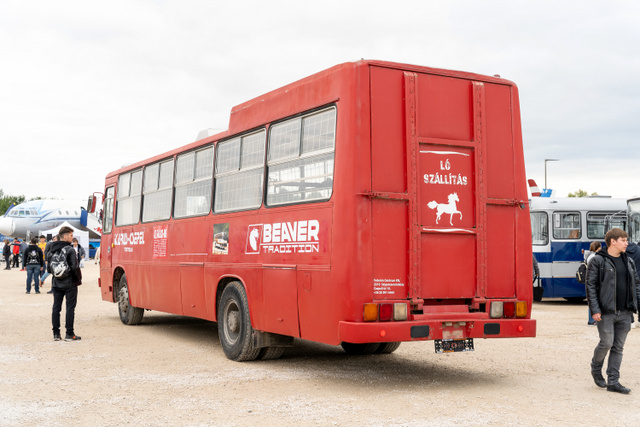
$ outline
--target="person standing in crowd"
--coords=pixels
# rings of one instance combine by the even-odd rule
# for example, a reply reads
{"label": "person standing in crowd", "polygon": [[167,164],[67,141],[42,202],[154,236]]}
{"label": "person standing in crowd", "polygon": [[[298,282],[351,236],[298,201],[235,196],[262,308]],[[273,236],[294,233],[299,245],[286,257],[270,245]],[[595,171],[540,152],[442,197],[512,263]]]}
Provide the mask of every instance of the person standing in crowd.
{"label": "person standing in crowd", "polygon": [[[608,391],[626,394],[630,393],[630,389],[620,384],[619,379],[624,345],[633,317],[632,313],[637,312],[640,305],[640,282],[634,261],[625,253],[628,243],[628,234],[620,228],[613,228],[606,233],[605,238],[606,250],[597,251],[587,270],[586,287],[588,301],[593,317],[596,321],[600,340],[595,349],[591,364],[591,373],[596,385],[602,388],[606,387]],[[602,369],[607,352],[609,354],[607,372],[607,381],[603,378]]]}
{"label": "person standing in crowd", "polygon": [[31,282],[33,282],[36,295],[40,293],[39,286],[39,273],[44,264],[42,251],[37,244],[38,241],[36,237],[32,237],[30,246],[29,244],[22,255],[23,263],[23,271],[25,268],[27,272],[26,289],[26,293],[30,295],[31,287]]}
{"label": "person standing in crowd", "polygon": [[13,268],[19,268],[20,264],[20,257],[19,259],[20,251],[20,243],[18,239],[19,238],[14,238],[12,245],[13,260],[12,265]]}
{"label": "person standing in crowd", "polygon": [[[48,271],[48,253],[52,243],[57,241],[59,240],[59,236],[58,235],[54,235],[51,241],[46,244],[44,252],[45,263],[46,265],[44,274],[40,277],[40,284],[41,288],[43,286],[46,279],[50,274]],[[46,293],[48,294],[52,294],[53,293],[53,289],[52,289]]]}
{"label": "person standing in crowd", "polygon": [[73,235],[73,229],[64,225],[59,231],[59,241],[53,242],[50,247],[47,257],[48,265],[48,269],[51,274],[53,266],[54,260],[62,258],[66,264],[67,270],[66,274],[59,277],[53,274],[52,285],[53,295],[52,322],[53,336],[55,341],[61,340],[60,329],[60,315],[62,307],[62,301],[66,299],[66,311],[65,326],[66,330],[65,341],[76,341],[82,338],[75,334],[74,327],[75,308],[77,303],[78,286],[82,284],[82,273],[78,266],[78,259],[72,245]]}
{"label": "person standing in crowd", "polygon": [[84,266],[85,251],[84,248],[80,245],[77,239],[78,238],[73,238],[72,244],[77,256],[79,268],[83,268]]}
{"label": "person standing in crowd", "polygon": [[26,240],[23,240],[20,244],[20,250],[19,248],[20,256],[20,262],[21,262],[23,266],[21,270],[21,271],[25,271],[24,264],[24,259],[23,259],[25,251],[29,245],[27,244]]}
{"label": "person standing in crowd", "polygon": [[[626,252],[628,256],[632,258],[635,263],[636,268],[640,267],[640,246],[635,243],[629,243]],[[640,328],[640,311],[638,314],[638,323],[634,323],[633,320],[631,327],[633,328],[635,327]]]}
{"label": "person standing in crowd", "polygon": [[11,268],[10,262],[11,252],[11,247],[10,240],[5,238],[3,250],[3,255],[5,259],[6,265],[5,270],[10,270]]}
{"label": "person standing in crowd", "polygon": [[[584,254],[584,258],[588,268],[589,264],[595,255],[595,253],[601,249],[601,243],[597,241],[593,241],[595,242],[591,242],[589,250]],[[592,309],[588,308],[588,325],[595,326],[596,322],[592,316],[591,310]]]}
{"label": "person standing in crowd", "polygon": [[42,286],[42,282],[40,278],[44,273],[45,271],[46,263],[44,263],[44,251],[46,247],[46,237],[42,235],[39,238],[38,246],[41,250],[43,254],[43,265],[38,275],[38,281],[40,285],[41,286]]}

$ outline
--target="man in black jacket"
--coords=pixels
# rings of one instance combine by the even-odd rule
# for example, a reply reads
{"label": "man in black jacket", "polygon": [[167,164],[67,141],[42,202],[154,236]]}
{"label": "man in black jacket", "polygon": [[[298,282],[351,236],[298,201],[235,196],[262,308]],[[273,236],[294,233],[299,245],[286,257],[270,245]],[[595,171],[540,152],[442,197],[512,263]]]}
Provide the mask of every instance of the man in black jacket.
{"label": "man in black jacket", "polygon": [[31,238],[31,243],[25,250],[22,255],[23,269],[26,269],[27,273],[26,289],[26,293],[30,295],[31,287],[31,282],[33,282],[36,295],[40,293],[39,287],[40,281],[40,275],[39,273],[44,264],[42,250],[37,245],[37,238]]}
{"label": "man in black jacket", "polygon": [[[66,313],[65,326],[66,330],[65,341],[76,341],[82,339],[74,333],[74,325],[75,309],[77,301],[78,287],[82,282],[81,270],[79,268],[76,254],[71,243],[73,238],[73,229],[65,226],[60,229],[59,234],[59,241],[53,242],[50,247],[47,253],[48,270],[53,276],[52,282],[53,298],[52,320],[54,340],[58,341],[61,339],[60,332],[60,315],[63,299],[66,299]],[[52,260],[57,252],[62,252],[65,256],[67,264],[70,270],[68,274],[62,277],[56,277],[55,273],[52,269]]]}
{"label": "man in black jacket", "polygon": [[[630,390],[619,383],[619,371],[621,364],[624,344],[633,319],[633,313],[638,311],[640,304],[640,282],[634,261],[625,253],[628,243],[628,234],[620,228],[615,228],[608,231],[604,237],[608,248],[597,252],[588,267],[586,284],[587,296],[592,315],[597,324],[600,341],[595,349],[591,365],[591,370],[595,383],[600,387],[606,387],[608,391],[628,394]],[[602,369],[607,352],[609,356],[607,371],[608,383],[602,377]]]}

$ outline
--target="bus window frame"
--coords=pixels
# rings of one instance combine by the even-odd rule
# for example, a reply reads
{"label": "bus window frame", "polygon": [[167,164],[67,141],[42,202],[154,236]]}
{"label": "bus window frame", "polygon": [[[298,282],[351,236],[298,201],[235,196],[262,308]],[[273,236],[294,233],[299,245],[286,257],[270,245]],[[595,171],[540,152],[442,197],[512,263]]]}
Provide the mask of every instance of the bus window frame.
{"label": "bus window frame", "polygon": [[[586,224],[587,238],[591,240],[591,239],[596,240],[604,240],[605,235],[607,230],[606,221],[606,217],[614,217],[617,212],[611,211],[586,211]],[[602,217],[602,222],[601,222],[604,232],[602,236],[594,236],[589,234],[590,215],[597,215]],[[623,226],[619,228],[625,228],[623,223]],[[624,222],[624,220],[621,221]]]}
{"label": "bus window frame", "polygon": [[[170,219],[177,220],[206,216],[211,214],[214,200],[214,183],[216,155],[215,143],[211,143],[183,152],[177,153],[174,158],[174,170],[172,186],[172,206]],[[189,215],[176,216],[175,210],[176,208],[176,194],[178,189],[197,182],[205,182],[206,179],[197,180],[195,177],[197,168],[197,153],[208,149],[212,148],[212,163],[210,180],[211,186],[209,194],[210,196],[210,201],[207,212]],[[188,182],[177,184],[176,181],[177,179],[178,157],[189,154],[194,153],[194,158],[192,180]]]}
{"label": "bus window frame", "polygon": [[[267,178],[267,158],[269,129],[265,126],[261,126],[216,142],[215,146],[213,180],[213,194],[211,204],[211,209],[214,214],[223,214],[255,210],[259,209],[266,203],[266,187],[265,183]],[[215,203],[217,199],[218,179],[258,169],[262,167],[260,197],[260,203],[256,206],[228,209],[216,209]],[[261,166],[255,165],[243,170],[242,158],[243,154],[243,139],[260,133],[264,131],[264,149],[262,162]],[[239,140],[238,169],[232,170],[228,170],[218,173],[218,150],[220,145],[237,139]]]}
{"label": "bus window frame", "polygon": [[[545,246],[549,244],[549,214],[545,211],[534,211],[530,213],[532,220],[532,244],[536,246]],[[544,238],[544,243],[534,243],[538,240],[533,239],[533,215],[544,215],[544,224],[546,224],[546,234],[542,234]],[[542,224],[542,221],[537,221],[538,224]]]}
{"label": "bus window frame", "polygon": [[[114,196],[115,202],[114,211],[114,218],[115,216],[114,225],[117,227],[136,225],[140,223],[141,217],[142,202],[143,188],[143,173],[144,167],[141,167],[119,174],[117,180],[118,186]],[[137,221],[129,223],[119,224],[118,221],[118,207],[119,203],[123,200],[130,200],[135,197],[139,197],[140,200],[138,208]],[[138,171],[141,175],[140,180],[140,193],[136,196],[131,197],[131,188],[133,180],[131,179],[134,173],[138,173]],[[120,193],[120,177],[125,175],[129,175],[128,184],[127,195],[121,198],[119,197]]]}
{"label": "bus window frame", "polygon": [[[308,110],[270,123],[267,134],[267,144],[265,156],[265,183],[263,193],[263,203],[266,208],[275,208],[288,206],[327,202],[331,200],[333,196],[335,188],[335,172],[336,152],[338,137],[338,109],[337,104],[333,103]],[[331,175],[331,194],[326,198],[278,203],[269,203],[269,176],[271,167],[298,160],[314,158],[333,153],[333,161]],[[303,152],[303,142],[304,132],[303,121],[305,117],[309,117],[330,110],[334,111],[333,143],[331,148],[308,152]],[[274,160],[271,160],[269,155],[272,143],[272,129],[283,123],[296,119],[300,119],[300,133],[298,143],[298,154],[295,156],[291,155]]]}
{"label": "bus window frame", "polygon": [[[143,171],[141,210],[140,218],[140,222],[144,224],[170,220],[173,216],[173,215],[175,184],[176,161],[177,155],[172,157],[169,157],[144,166]],[[168,191],[170,192],[170,199],[169,216],[166,218],[145,221],[144,218],[145,201],[147,194],[154,194],[163,191]],[[157,188],[153,191],[145,191],[146,180],[145,177],[147,168],[157,165],[158,167],[158,182],[157,187],[159,187],[160,174],[161,170],[161,165],[170,161],[173,162],[171,181],[170,186],[161,190]]]}
{"label": "bus window frame", "polygon": [[[111,234],[113,230],[114,225],[115,209],[115,185],[112,185],[105,188],[105,198],[103,204],[103,214],[102,223],[103,227],[102,234]],[[111,217],[109,221],[107,217],[108,213],[108,201],[111,201]],[[109,196],[109,190],[113,190],[111,196]],[[106,230],[108,226],[108,231]]]}
{"label": "bus window frame", "polygon": [[[580,240],[582,237],[583,219],[580,211],[553,211],[552,214],[552,220],[553,240]],[[564,215],[567,214],[572,214],[577,215],[579,222],[578,228],[564,228],[556,227],[556,215]],[[558,237],[556,234],[556,230],[578,230],[578,237],[571,237],[571,232],[569,237]]]}

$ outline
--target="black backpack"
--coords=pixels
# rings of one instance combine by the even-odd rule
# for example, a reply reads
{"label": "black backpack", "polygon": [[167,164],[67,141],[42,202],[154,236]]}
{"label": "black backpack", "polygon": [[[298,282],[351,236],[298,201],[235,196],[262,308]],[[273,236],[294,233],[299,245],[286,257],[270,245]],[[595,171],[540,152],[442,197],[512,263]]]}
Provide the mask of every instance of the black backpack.
{"label": "black backpack", "polygon": [[71,270],[69,265],[67,261],[67,254],[70,246],[63,246],[62,249],[56,252],[50,253],[49,269],[53,276],[59,279],[63,279],[69,276]]}
{"label": "black backpack", "polygon": [[584,262],[581,262],[576,272],[576,279],[579,283],[584,284],[586,281],[587,268],[587,264],[586,261],[582,261]]}
{"label": "black backpack", "polygon": [[32,249],[27,253],[26,258],[26,265],[39,265],[40,263],[40,257],[35,249]]}

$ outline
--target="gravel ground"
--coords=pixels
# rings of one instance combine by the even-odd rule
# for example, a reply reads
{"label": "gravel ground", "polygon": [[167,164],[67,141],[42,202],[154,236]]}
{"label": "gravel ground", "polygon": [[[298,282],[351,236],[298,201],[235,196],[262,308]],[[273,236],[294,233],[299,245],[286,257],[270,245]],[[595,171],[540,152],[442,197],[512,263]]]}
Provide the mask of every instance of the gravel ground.
{"label": "gravel ground", "polygon": [[138,426],[333,425],[361,426],[554,425],[592,424],[633,425],[640,423],[640,329],[633,329],[628,336],[620,381],[634,391],[626,396],[608,392],[593,385],[589,372],[589,363],[597,338],[596,328],[587,326],[587,305],[554,300],[534,304],[534,316],[538,321],[538,338],[476,340],[474,352],[443,355],[434,354],[433,343],[404,343],[393,355],[347,356],[340,348],[298,340],[279,360],[239,363],[226,360],[219,344],[214,323],[148,311],[141,326],[126,326],[120,323],[116,305],[101,301],[97,283],[98,267],[90,261],[84,270],[85,284],[80,287],[76,318],[76,333],[82,336],[81,342],[53,342],[50,321],[52,298],[46,293],[25,295],[25,272],[0,270],[0,320],[4,338],[0,346],[0,425],[85,426],[134,425]]}

